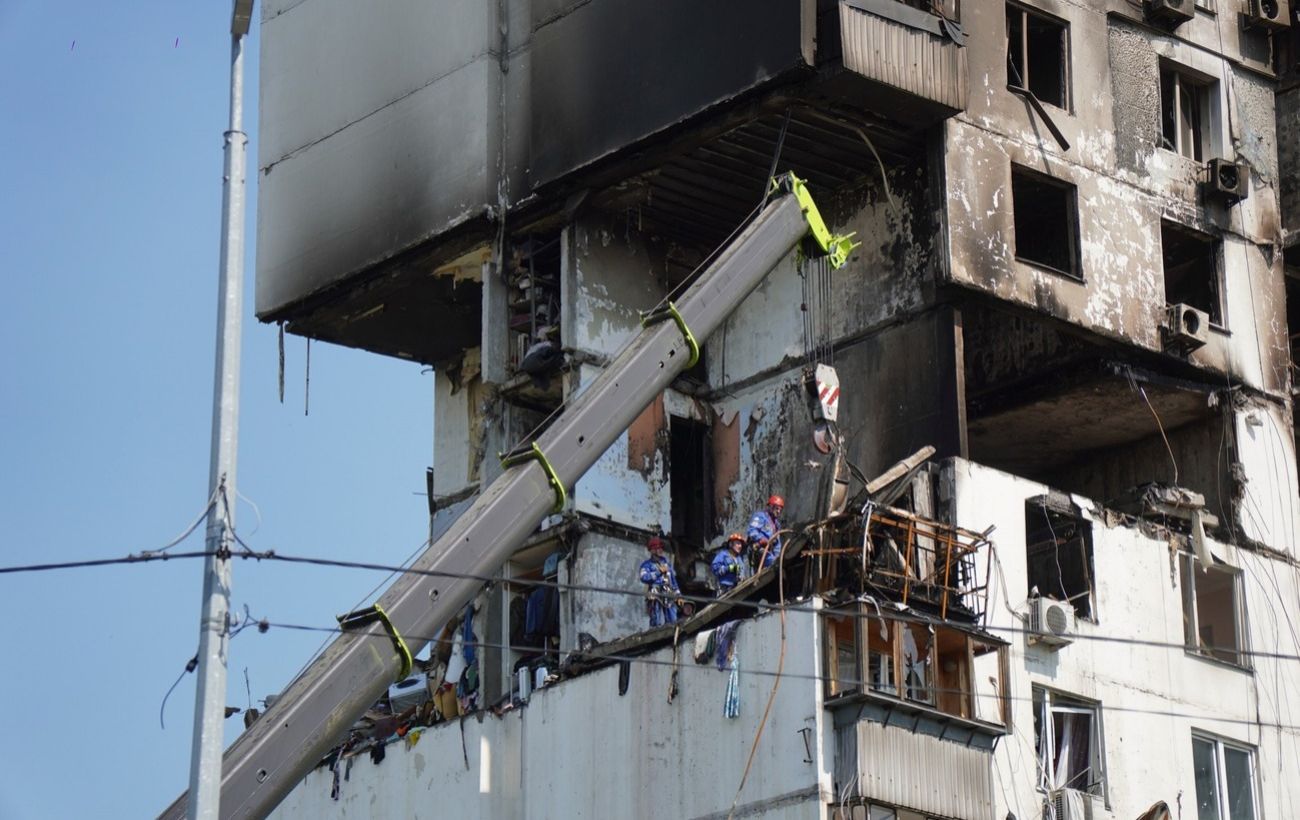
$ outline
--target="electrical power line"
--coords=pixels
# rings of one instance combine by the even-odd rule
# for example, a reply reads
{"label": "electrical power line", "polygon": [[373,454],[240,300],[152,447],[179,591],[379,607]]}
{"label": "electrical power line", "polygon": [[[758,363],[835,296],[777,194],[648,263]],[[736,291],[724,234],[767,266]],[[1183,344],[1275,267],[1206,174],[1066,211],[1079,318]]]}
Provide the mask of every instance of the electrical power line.
{"label": "electrical power line", "polygon": [[[511,580],[495,576],[421,569],[379,563],[277,553],[273,550],[255,551],[236,535],[236,540],[249,551],[232,553],[233,558],[392,573],[406,572],[422,576],[479,581],[486,584]],[[964,624],[914,613],[889,612],[883,608],[874,613],[855,613],[832,610],[837,617],[854,617],[861,620],[893,621],[927,626],[968,627],[990,633],[1033,636],[1040,633],[1027,628],[990,624]],[[0,575],[8,574],[159,561],[209,556],[210,552],[146,553],[117,558],[50,564],[0,567]],[[1068,633],[1063,636],[1076,640],[1186,651],[1190,644],[1120,636]],[[549,587],[564,591],[576,591],[643,598],[645,592],[623,588],[542,580],[520,581],[530,587]],[[1244,649],[1224,650],[1240,656],[1272,660],[1300,661],[1300,654]],[[782,610],[782,605],[762,601],[728,600],[731,607],[761,612]],[[684,601],[705,605],[723,600],[712,597],[683,594],[678,596]],[[808,605],[786,604],[784,610],[795,612],[829,612]]]}
{"label": "electrical power line", "polygon": [[216,553],[211,551],[195,551],[179,553],[147,552],[115,558],[82,560],[78,561],[0,567],[0,574],[12,574],[50,571],[129,564],[135,564],[193,558],[205,558]]}
{"label": "electrical power line", "polygon": [[[1300,732],[1300,724],[1273,723],[1251,719],[1224,717],[1204,714],[1119,706],[1104,703],[1098,705],[1101,710],[1175,718],[1210,721]],[[609,654],[592,657],[591,662],[608,663],[643,663],[648,665],[705,671],[718,671],[712,662],[704,664],[678,662],[653,658],[644,655]],[[870,685],[870,681],[848,678],[831,678],[822,674],[803,672],[783,672],[754,668],[741,670],[746,674],[764,677],[781,677],[825,683],[832,680],[845,685],[860,688]],[[269,628],[311,632],[324,632],[338,634],[351,634],[377,639],[391,645],[392,638],[386,633],[346,632],[336,626],[316,626],[268,621]],[[1034,698],[1007,694],[977,692],[933,686],[922,687],[927,692],[938,694],[956,694],[989,699],[1034,703]],[[529,651],[533,647],[520,647],[505,643],[479,640],[463,644],[481,649]],[[428,642],[437,642],[441,637],[415,636],[407,635],[411,639]],[[576,652],[579,657],[584,653]]]}

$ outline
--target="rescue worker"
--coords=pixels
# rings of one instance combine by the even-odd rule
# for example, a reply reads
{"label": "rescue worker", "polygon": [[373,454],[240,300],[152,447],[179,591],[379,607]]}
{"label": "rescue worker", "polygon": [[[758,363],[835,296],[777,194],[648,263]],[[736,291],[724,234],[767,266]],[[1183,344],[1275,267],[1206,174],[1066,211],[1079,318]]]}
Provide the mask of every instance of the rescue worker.
{"label": "rescue worker", "polygon": [[781,496],[773,494],[768,498],[766,508],[755,512],[750,518],[747,534],[751,555],[758,557],[761,562],[761,568],[772,566],[779,557],[782,544],[778,533],[780,529],[780,519],[785,503]]}
{"label": "rescue worker", "polygon": [[647,586],[646,597],[646,607],[650,628],[677,622],[679,613],[680,591],[672,564],[665,554],[664,540],[657,536],[652,536],[646,544],[651,556],[640,565],[640,581]]}
{"label": "rescue worker", "polygon": [[723,595],[732,589],[748,575],[747,564],[743,555],[745,547],[745,538],[739,533],[732,533],[728,538],[726,543],[716,554],[711,563],[711,570],[717,579],[719,587],[718,594]]}

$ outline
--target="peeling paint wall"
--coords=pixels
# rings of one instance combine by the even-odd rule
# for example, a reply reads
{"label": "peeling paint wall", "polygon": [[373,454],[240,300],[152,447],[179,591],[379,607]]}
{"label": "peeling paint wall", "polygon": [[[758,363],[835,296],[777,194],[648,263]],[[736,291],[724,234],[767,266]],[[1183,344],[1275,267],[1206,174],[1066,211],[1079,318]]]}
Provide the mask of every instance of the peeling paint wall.
{"label": "peeling paint wall", "polygon": [[[819,203],[836,232],[855,232],[854,241],[861,242],[844,268],[831,273],[834,302],[829,322],[831,338],[842,341],[921,309],[926,302],[925,287],[933,282],[937,233],[932,219],[928,170],[922,164],[893,167],[888,175],[894,207],[877,181],[828,202]],[[798,366],[804,354],[803,282],[797,268],[798,253],[792,251],[739,306],[706,345],[710,385],[719,390],[783,368]]]}
{"label": "peeling paint wall", "polygon": [[638,578],[639,566],[648,556],[644,543],[635,542],[598,532],[586,532],[577,539],[568,560],[568,583],[626,590],[632,595],[597,592],[570,595],[570,629],[565,631],[563,651],[576,648],[578,634],[586,633],[603,642],[630,635],[645,629],[648,623],[641,594],[646,590]]}
{"label": "peeling paint wall", "polygon": [[[1279,240],[1275,125],[1269,80],[1216,55],[1219,30],[1199,15],[1196,24],[1174,38],[1128,23],[1100,9],[1044,0],[1027,4],[1058,16],[1069,24],[1072,101],[1065,109],[1048,105],[1048,112],[1072,146],[1062,150],[1024,101],[1008,91],[1004,38],[998,35],[971,39],[972,95],[969,110],[946,124],[944,170],[948,185],[947,218],[951,281],[1071,322],[1101,335],[1159,352],[1165,301],[1160,236],[1162,217],[1224,238],[1223,273],[1227,333],[1213,333],[1210,343],[1190,357],[1194,363],[1264,390],[1281,393],[1287,357],[1279,330],[1284,324],[1279,272],[1268,246]],[[1160,147],[1159,61],[1163,58],[1218,81],[1211,99],[1217,125],[1211,136],[1212,153],[1248,160],[1254,168],[1250,197],[1233,208],[1202,202],[1198,186],[1201,166]],[[1012,163],[1076,185],[1081,282],[1016,259],[1010,176]],[[967,29],[1005,32],[1004,8],[1001,4],[971,5]],[[1237,35],[1220,26],[1229,58]],[[1213,52],[1193,45],[1182,38],[1204,44],[1213,36]]]}
{"label": "peeling paint wall", "polygon": [[1300,83],[1276,95],[1276,106],[1278,158],[1280,167],[1279,186],[1283,223],[1288,245],[1293,246],[1300,243]]}
{"label": "peeling paint wall", "polygon": [[608,219],[592,216],[577,218],[566,231],[566,258],[562,275],[565,280],[562,302],[563,339],[566,346],[585,352],[612,357],[640,327],[640,312],[653,308],[665,295],[666,266],[661,251],[652,248],[649,242],[635,230],[635,222],[630,218],[618,224]]}
{"label": "peeling paint wall", "polygon": [[[764,820],[825,820],[833,792],[830,776],[831,733],[822,704],[820,684],[808,676],[821,667],[813,613],[791,612],[784,617],[785,641],[781,640],[782,620],[773,614],[742,625],[738,633],[740,717],[727,720],[722,712],[728,673],[683,659],[678,675],[679,695],[670,705],[666,700],[672,667],[672,649],[662,649],[631,665],[626,695],[619,694],[617,665],[533,692],[527,705],[498,717],[485,714],[424,729],[415,744],[393,743],[381,765],[361,756],[351,766],[337,802],[330,799],[332,772],[320,767],[307,776],[271,816],[277,818],[399,817],[406,818],[522,818],[725,818],[747,765],[747,749],[761,726],[763,739],[736,804],[736,816]],[[775,670],[782,655],[785,670],[799,670],[801,677],[785,677],[774,693],[773,678],[750,670]],[[811,730],[812,763],[799,732]],[[763,708],[772,693],[776,696],[769,713]]]}
{"label": "peeling paint wall", "polygon": [[[1072,498],[1092,521],[1097,623],[1080,621],[1076,630],[1081,635],[1172,644],[1172,648],[1082,639],[1055,651],[1028,646],[1021,631],[1027,604],[1025,501],[1050,488],[959,459],[944,466],[956,504],[957,524],[977,531],[995,525],[992,537],[999,565],[989,597],[992,627],[1010,630],[1012,721],[1015,732],[1000,743],[994,757],[994,781],[1003,783],[992,816],[1038,817],[1043,797],[1035,788],[1032,686],[1036,684],[1100,703],[1108,809],[1115,818],[1136,817],[1159,799],[1174,807],[1181,795],[1185,815],[1196,794],[1191,741],[1192,730],[1207,732],[1256,748],[1258,817],[1291,817],[1300,809],[1300,782],[1293,776],[1295,755],[1300,746],[1300,707],[1289,695],[1294,681],[1294,661],[1253,658],[1254,673],[1185,653],[1181,584],[1169,541],[1127,526],[1108,526],[1093,513],[1095,502],[1080,496]],[[1299,579],[1291,567],[1264,555],[1212,541],[1210,550],[1241,570],[1250,648],[1263,652],[1293,652],[1294,637],[1278,610],[1300,599]],[[1276,498],[1288,494],[1287,488],[1275,484],[1268,489]]]}

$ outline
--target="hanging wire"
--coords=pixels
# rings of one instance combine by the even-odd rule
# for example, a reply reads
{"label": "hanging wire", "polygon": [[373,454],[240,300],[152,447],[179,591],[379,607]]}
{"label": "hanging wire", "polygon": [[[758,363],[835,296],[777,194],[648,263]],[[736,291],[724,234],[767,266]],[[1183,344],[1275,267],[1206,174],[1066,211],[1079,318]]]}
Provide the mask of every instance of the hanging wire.
{"label": "hanging wire", "polygon": [[282,320],[278,325],[278,385],[279,401],[283,406],[285,395],[285,324]]}
{"label": "hanging wire", "polygon": [[306,343],[305,368],[304,416],[309,416],[310,379],[311,357],[311,338],[307,337]]}

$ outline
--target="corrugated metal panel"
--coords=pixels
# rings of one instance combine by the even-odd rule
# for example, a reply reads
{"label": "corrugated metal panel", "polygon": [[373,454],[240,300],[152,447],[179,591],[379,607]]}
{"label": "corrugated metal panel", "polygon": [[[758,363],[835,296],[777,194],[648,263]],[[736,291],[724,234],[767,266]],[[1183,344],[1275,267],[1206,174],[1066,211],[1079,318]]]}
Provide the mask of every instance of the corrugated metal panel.
{"label": "corrugated metal panel", "polygon": [[[850,794],[884,803],[942,816],[977,820],[992,817],[991,753],[948,741],[869,721],[860,721],[837,729],[837,758],[835,766],[838,788],[856,775],[858,782]],[[856,762],[856,773],[851,769]]]}
{"label": "corrugated metal panel", "polygon": [[853,8],[840,2],[843,61],[845,67],[868,78],[957,110],[964,110],[967,104],[968,84],[967,50],[946,38]]}

